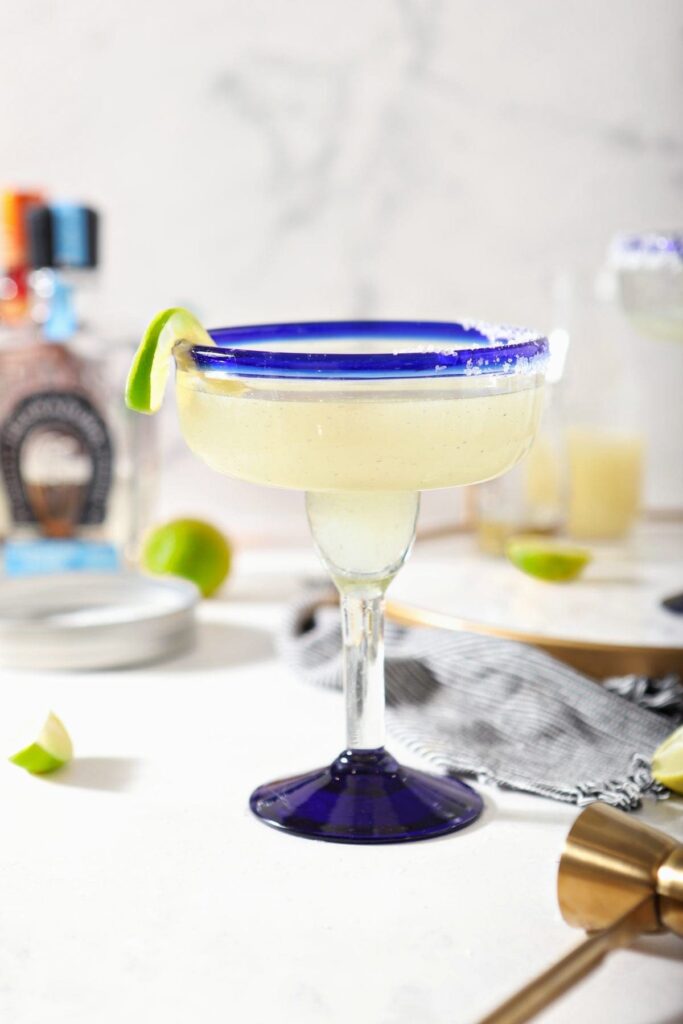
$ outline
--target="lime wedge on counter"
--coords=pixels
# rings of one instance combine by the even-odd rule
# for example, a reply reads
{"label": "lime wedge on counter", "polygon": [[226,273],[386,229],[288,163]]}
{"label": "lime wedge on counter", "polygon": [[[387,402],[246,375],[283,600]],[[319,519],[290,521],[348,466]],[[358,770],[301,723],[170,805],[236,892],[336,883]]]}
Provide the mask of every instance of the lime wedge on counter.
{"label": "lime wedge on counter", "polygon": [[62,722],[54,713],[50,712],[36,741],[8,759],[13,763],[24,768],[32,774],[43,774],[51,772],[69,762],[73,756],[73,749],[71,740]]}
{"label": "lime wedge on counter", "polygon": [[537,537],[520,537],[509,540],[505,549],[508,559],[519,569],[529,575],[545,581],[556,582],[566,582],[576,579],[591,560],[591,555],[588,550],[547,541]]}
{"label": "lime wedge on counter", "polygon": [[182,308],[171,308],[158,313],[148,326],[136,352],[127,380],[125,398],[128,407],[138,412],[149,414],[158,411],[163,399],[169,372],[172,351],[176,344],[183,341],[196,345],[214,345],[213,340],[193,314]]}
{"label": "lime wedge on counter", "polygon": [[683,795],[683,727],[680,727],[669,736],[656,750],[652,760],[651,770],[654,779],[673,791]]}
{"label": "lime wedge on counter", "polygon": [[217,591],[228,575],[231,566],[232,550],[229,541],[219,530],[205,521],[193,519],[177,519],[156,528],[147,537],[144,544],[141,561],[144,569],[153,574],[169,574],[182,577],[194,583],[205,597],[209,597]]}

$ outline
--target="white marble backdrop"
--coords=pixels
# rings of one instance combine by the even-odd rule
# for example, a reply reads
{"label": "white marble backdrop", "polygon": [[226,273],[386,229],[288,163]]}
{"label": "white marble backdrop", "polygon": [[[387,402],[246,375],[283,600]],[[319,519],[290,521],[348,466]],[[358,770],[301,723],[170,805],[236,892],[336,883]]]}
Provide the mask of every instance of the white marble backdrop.
{"label": "white marble backdrop", "polygon": [[[190,304],[210,322],[342,315],[448,317],[465,314],[548,326],[548,279],[557,268],[596,266],[614,230],[683,223],[683,6],[679,0],[575,0],[570,4],[540,0],[185,0],[25,1],[3,5],[0,92],[3,98],[1,182],[43,185],[55,194],[87,198],[106,212],[103,310],[109,325],[135,333],[158,306]],[[302,524],[296,497],[266,494],[215,478],[180,454],[173,421],[165,418],[171,461],[163,492],[166,511],[208,512],[245,533],[288,532]],[[660,387],[683,369],[672,348],[656,353],[649,418],[662,420]],[[430,502],[429,516],[449,515],[453,498],[444,495]],[[680,412],[674,413],[658,428],[683,430]]]}

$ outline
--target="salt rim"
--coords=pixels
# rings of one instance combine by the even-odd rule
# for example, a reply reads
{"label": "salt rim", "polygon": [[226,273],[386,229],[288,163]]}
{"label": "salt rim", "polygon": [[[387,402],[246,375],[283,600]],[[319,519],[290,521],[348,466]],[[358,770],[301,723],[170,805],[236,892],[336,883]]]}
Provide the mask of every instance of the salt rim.
{"label": "salt rim", "polygon": [[647,231],[640,233],[624,233],[616,236],[610,246],[609,254],[612,265],[620,269],[634,269],[667,266],[678,268],[683,267],[683,231]]}
{"label": "salt rim", "polygon": [[486,321],[475,319],[464,319],[459,321],[459,325],[466,330],[474,330],[486,338],[494,345],[522,344],[543,339],[543,335],[536,331],[515,325],[503,324],[494,324]]}

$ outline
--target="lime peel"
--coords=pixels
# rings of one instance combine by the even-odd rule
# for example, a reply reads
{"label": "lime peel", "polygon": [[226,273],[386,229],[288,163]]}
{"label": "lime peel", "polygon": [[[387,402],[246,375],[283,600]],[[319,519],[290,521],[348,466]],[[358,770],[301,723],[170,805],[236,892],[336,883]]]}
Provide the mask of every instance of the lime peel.
{"label": "lime peel", "polygon": [[651,769],[652,775],[655,780],[678,794],[683,795],[683,726],[681,726],[662,742],[653,755]]}
{"label": "lime peel", "polygon": [[543,540],[537,537],[519,537],[510,539],[506,545],[505,551],[508,558],[518,569],[535,578],[551,582],[568,582],[577,578],[592,559],[591,553],[586,549]]}
{"label": "lime peel", "polygon": [[65,727],[59,718],[51,710],[36,741],[21,750],[9,758],[12,763],[25,769],[32,774],[45,774],[51,772],[69,762],[73,756],[73,749],[72,742]]}
{"label": "lime peel", "polygon": [[125,400],[128,407],[135,411],[150,414],[157,412],[162,403],[168,378],[172,353],[175,346],[182,342],[198,345],[213,346],[213,339],[193,314],[179,306],[161,311],[155,316],[148,326],[135,354],[126,383]]}

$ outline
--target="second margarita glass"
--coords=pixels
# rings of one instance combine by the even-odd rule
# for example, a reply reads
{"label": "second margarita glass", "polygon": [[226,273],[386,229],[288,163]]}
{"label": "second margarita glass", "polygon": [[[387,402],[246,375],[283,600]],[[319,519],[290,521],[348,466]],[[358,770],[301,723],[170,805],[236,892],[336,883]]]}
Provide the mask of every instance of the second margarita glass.
{"label": "second margarita glass", "polygon": [[547,342],[534,332],[479,324],[376,321],[303,323],[210,330],[213,346],[178,344],[174,351],[177,367],[176,390],[183,433],[191,449],[216,471],[256,483],[305,491],[309,522],[317,548],[339,592],[341,603],[346,729],[346,748],[329,766],[260,786],[251,796],[251,809],[264,822],[292,833],[333,841],[371,843],[424,839],[465,827],[481,814],[482,798],[460,780],[400,766],[384,748],[383,594],[409,552],[415,533],[420,491],[482,482],[506,472],[530,449],[539,420]]}

